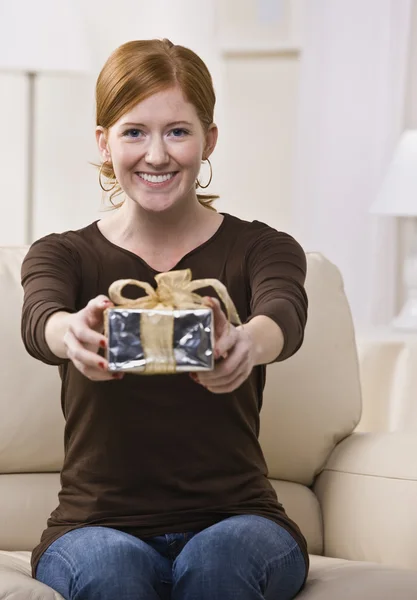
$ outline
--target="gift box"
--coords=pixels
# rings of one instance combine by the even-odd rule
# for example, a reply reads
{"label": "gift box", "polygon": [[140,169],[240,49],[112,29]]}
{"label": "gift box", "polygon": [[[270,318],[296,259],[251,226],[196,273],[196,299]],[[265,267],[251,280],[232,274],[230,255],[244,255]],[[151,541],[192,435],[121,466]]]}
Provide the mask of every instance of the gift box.
{"label": "gift box", "polygon": [[214,367],[213,354],[213,317],[211,309],[179,310],[165,310],[127,309],[117,308],[108,310],[108,362],[110,371],[149,372],[152,364],[152,372],[176,372],[210,370]]}
{"label": "gift box", "polygon": [[[211,279],[192,280],[191,270],[182,270],[158,274],[155,278],[157,285],[156,290],[148,283],[130,279],[116,281],[109,287],[109,296],[116,307],[105,310],[105,333],[108,339],[107,358],[110,372],[128,372],[140,374],[158,374],[210,370],[214,369],[214,333],[213,310],[204,304],[204,300],[194,290],[210,286],[214,288],[224,304],[230,321],[240,323],[239,317],[225,286],[217,280]],[[123,295],[123,288],[128,285],[143,289],[148,294],[133,301]]]}

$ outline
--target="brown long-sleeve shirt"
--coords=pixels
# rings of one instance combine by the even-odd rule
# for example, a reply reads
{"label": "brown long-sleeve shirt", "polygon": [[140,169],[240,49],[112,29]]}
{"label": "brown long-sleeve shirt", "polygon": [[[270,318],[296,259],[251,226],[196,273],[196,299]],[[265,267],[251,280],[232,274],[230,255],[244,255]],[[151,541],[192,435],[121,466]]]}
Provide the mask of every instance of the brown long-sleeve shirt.
{"label": "brown long-sleeve shirt", "polygon": [[[107,240],[94,223],[80,230],[46,236],[32,245],[21,268],[24,297],[21,336],[30,355],[52,365],[59,365],[62,382],[62,408],[65,418],[65,455],[59,504],[50,517],[40,542],[32,554],[33,572],[41,555],[54,540],[72,529],[87,525],[109,526],[143,537],[202,529],[231,515],[254,514],[269,518],[286,528],[299,543],[308,563],[306,542],[297,526],[286,514],[267,478],[267,467],[258,441],[260,413],[266,366],[256,366],[246,382],[232,393],[216,395],[194,382],[187,374],[152,376],[125,375],[122,381],[93,382],[82,375],[70,361],[56,357],[50,350],[45,339],[45,322],[56,311],[78,312],[93,297],[106,293],[113,280],[131,278],[147,281],[153,285],[156,272],[139,257]],[[226,214],[220,227],[212,238],[183,257],[175,268],[190,268],[194,278],[217,278],[226,285],[243,322],[257,315],[267,315],[279,325],[284,335],[284,347],[277,360],[287,359],[301,346],[307,315],[307,300],[304,288],[306,261],[304,252],[293,238],[257,221],[247,222]],[[199,292],[204,295],[215,295],[210,288]]]}

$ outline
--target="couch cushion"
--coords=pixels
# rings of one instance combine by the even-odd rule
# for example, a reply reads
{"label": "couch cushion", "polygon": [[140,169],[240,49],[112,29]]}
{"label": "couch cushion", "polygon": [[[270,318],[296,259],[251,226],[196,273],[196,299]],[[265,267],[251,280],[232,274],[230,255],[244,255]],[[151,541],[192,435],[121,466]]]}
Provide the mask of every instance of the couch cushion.
{"label": "couch cushion", "polygon": [[417,596],[417,572],[387,567],[371,563],[348,561],[323,557],[312,556],[310,574],[305,589],[297,596],[297,600],[415,600]]}
{"label": "couch cushion", "polygon": [[30,552],[8,552],[0,551],[0,600],[63,600],[63,597],[47,586],[31,578],[30,559]]}
{"label": "couch cushion", "polygon": [[341,442],[332,454],[325,468],[318,478],[314,488],[322,509],[324,525],[324,550],[327,555],[355,560],[368,560],[378,563],[417,569],[416,533],[417,529],[417,442],[415,434],[387,433],[356,433]]}
{"label": "couch cushion", "polygon": [[308,257],[308,271],[306,287],[309,298],[309,314],[304,343],[300,350],[288,360],[268,366],[267,380],[261,417],[261,431],[260,440],[267,459],[270,478],[296,482],[311,486],[315,477],[319,473],[336,444],[352,432],[360,420],[361,412],[361,397],[359,369],[353,324],[340,273],[337,268],[320,254],[310,253]]}

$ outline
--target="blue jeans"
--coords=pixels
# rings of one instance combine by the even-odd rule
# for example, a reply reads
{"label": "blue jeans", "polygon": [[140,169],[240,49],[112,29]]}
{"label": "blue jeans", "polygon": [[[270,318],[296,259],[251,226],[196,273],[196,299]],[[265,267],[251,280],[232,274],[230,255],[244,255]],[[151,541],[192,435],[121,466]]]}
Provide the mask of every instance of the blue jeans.
{"label": "blue jeans", "polygon": [[268,519],[257,516],[242,515],[228,518],[197,533],[174,533],[141,540],[129,534],[105,527],[84,527],[67,533],[51,544],[38,563],[36,578],[56,590],[67,600],[262,600],[290,600],[298,593],[305,577],[306,567],[300,547],[286,530]]}

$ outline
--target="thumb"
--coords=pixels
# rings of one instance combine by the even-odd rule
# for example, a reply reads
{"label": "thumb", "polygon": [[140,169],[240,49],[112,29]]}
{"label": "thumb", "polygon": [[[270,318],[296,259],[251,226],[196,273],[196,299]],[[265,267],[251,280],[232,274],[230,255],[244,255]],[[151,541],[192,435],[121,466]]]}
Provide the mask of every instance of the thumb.
{"label": "thumb", "polygon": [[90,327],[96,327],[103,323],[103,313],[105,310],[114,306],[112,302],[104,295],[100,295],[95,298],[91,299],[88,303],[85,308],[85,315],[88,323]]}
{"label": "thumb", "polygon": [[214,328],[215,339],[219,339],[224,332],[228,325],[228,321],[225,314],[222,309],[219,301],[215,298],[209,297],[204,298],[204,303],[211,308],[212,308],[213,312]]}

